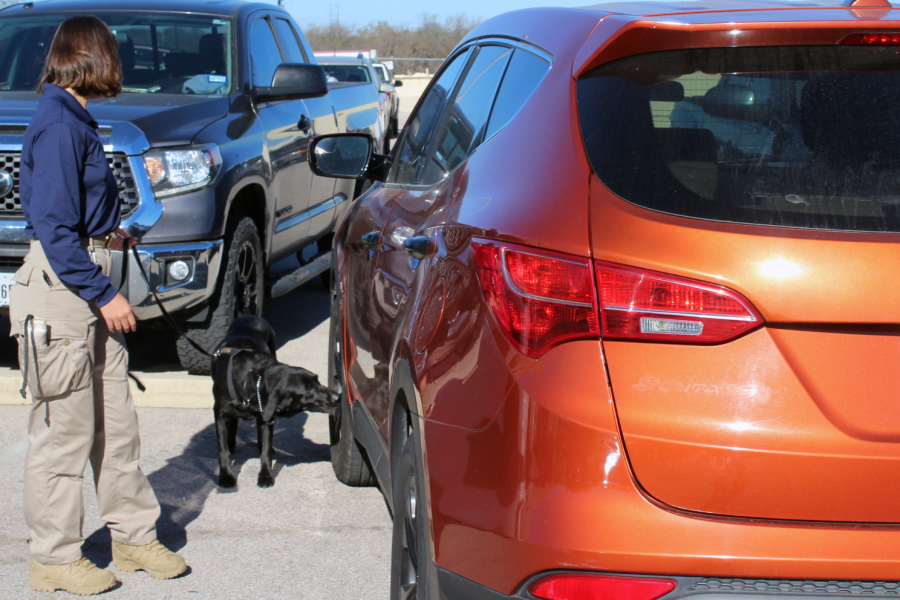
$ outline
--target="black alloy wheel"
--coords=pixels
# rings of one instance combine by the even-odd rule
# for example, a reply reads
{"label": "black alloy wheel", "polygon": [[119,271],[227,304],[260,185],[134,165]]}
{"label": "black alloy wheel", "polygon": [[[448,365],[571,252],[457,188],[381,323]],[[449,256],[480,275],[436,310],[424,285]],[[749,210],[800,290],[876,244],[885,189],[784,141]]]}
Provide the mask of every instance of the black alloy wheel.
{"label": "black alloy wheel", "polygon": [[233,319],[244,315],[259,315],[260,274],[258,268],[258,261],[257,250],[251,240],[247,239],[240,246],[235,273],[235,278],[233,290]]}
{"label": "black alloy wheel", "polygon": [[429,590],[427,561],[430,554],[429,549],[425,505],[424,488],[416,466],[416,445],[410,437],[405,443],[394,489],[391,591],[391,600],[427,600],[430,596]]}
{"label": "black alloy wheel", "polygon": [[226,334],[228,328],[236,317],[243,315],[253,315],[262,316],[264,271],[261,241],[255,223],[250,217],[236,216],[233,220],[223,250],[220,284],[211,302],[212,313],[205,324],[183,324],[186,336],[180,336],[176,345],[179,358],[183,367],[193,374],[210,374],[211,358],[195,348],[185,339],[188,337],[208,352],[213,352]]}

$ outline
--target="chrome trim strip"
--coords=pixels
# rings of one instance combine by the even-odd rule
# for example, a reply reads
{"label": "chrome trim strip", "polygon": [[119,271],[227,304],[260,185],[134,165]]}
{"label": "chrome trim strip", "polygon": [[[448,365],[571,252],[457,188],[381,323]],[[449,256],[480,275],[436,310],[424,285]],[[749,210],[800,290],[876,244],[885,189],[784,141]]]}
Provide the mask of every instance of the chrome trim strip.
{"label": "chrome trim strip", "polygon": [[287,218],[276,224],[275,233],[278,233],[302,223],[336,206],[347,199],[347,196],[340,192],[338,195],[307,210],[292,217]]}
{"label": "chrome trim strip", "polygon": [[[503,273],[507,284],[513,292],[523,297],[534,300],[558,304],[591,308],[594,306],[593,303],[585,303],[552,298],[543,297],[527,293],[523,291],[514,284],[508,271],[506,261],[506,256],[507,248],[501,247],[501,260]],[[582,263],[575,261],[546,256],[515,250],[518,253],[550,260],[556,260],[587,267],[590,271],[590,264]]]}
{"label": "chrome trim strip", "polygon": [[601,309],[627,312],[676,316],[687,317],[695,319],[714,319],[738,321],[753,322],[758,320],[754,317],[739,317],[724,315],[718,315],[690,313],[653,309],[655,310],[640,310],[629,307],[609,306],[604,305]]}

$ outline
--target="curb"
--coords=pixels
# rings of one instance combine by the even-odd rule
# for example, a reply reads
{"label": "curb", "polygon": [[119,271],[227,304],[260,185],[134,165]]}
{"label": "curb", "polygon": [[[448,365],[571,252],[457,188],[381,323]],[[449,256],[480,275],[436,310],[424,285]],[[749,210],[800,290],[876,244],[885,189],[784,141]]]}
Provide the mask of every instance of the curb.
{"label": "curb", "polygon": [[[138,391],[134,381],[130,380],[131,392],[136,407],[209,409],[213,408],[212,385],[211,379],[207,376],[189,375],[184,372],[175,371],[173,372],[133,373],[147,387],[145,392]],[[0,405],[28,405],[32,403],[30,392],[27,399],[22,398],[19,391],[22,383],[20,370],[5,367],[0,369]]]}

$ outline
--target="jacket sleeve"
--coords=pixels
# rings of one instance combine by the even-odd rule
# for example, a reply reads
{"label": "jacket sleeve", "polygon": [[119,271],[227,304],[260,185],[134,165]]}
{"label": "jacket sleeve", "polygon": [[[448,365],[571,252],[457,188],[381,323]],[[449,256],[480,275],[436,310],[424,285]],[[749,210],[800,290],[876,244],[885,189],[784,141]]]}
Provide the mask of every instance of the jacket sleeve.
{"label": "jacket sleeve", "polygon": [[35,231],[50,264],[58,278],[69,287],[76,289],[84,300],[104,306],[118,293],[99,266],[92,261],[80,241],[79,230],[85,209],[81,194],[86,142],[85,137],[67,124],[57,123],[40,132],[33,143],[34,161],[30,207],[31,224]]}

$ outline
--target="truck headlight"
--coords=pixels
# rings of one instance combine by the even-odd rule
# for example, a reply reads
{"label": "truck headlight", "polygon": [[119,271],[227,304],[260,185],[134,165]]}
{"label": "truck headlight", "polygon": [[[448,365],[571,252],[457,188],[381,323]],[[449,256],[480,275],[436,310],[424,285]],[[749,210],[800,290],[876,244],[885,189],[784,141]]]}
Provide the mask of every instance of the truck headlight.
{"label": "truck headlight", "polygon": [[181,148],[153,150],[144,155],[144,163],[155,197],[162,198],[206,187],[213,181],[222,163],[221,156],[216,145],[208,144]]}

